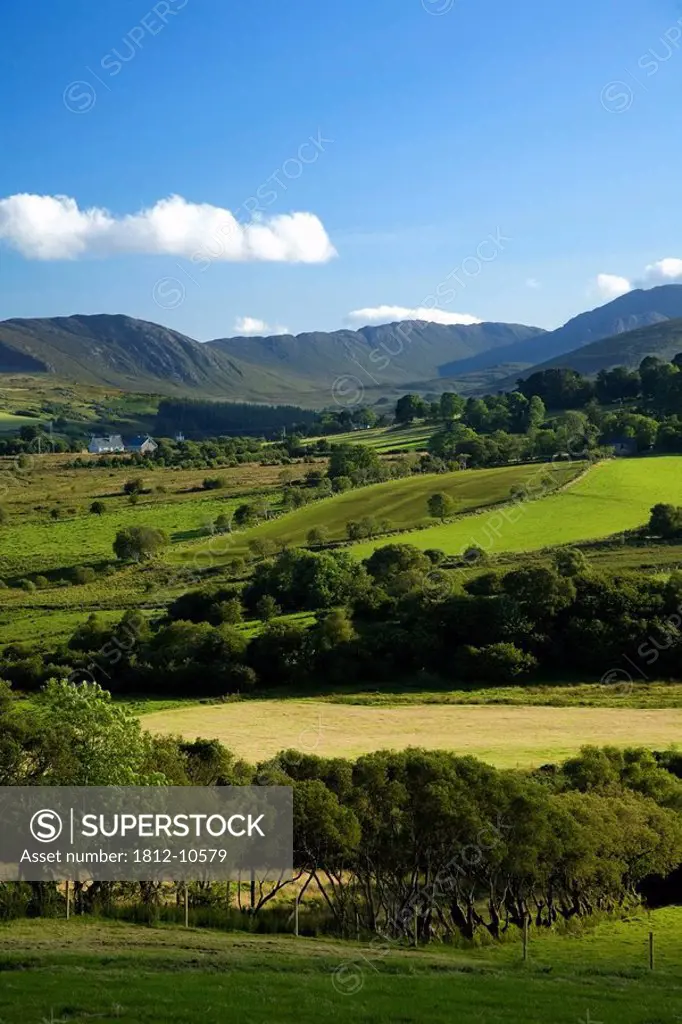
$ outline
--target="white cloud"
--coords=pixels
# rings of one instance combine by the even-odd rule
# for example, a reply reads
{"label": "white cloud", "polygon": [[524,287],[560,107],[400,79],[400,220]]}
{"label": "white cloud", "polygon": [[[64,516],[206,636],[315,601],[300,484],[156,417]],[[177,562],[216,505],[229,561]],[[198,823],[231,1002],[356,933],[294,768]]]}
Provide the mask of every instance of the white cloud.
{"label": "white cloud", "polygon": [[359,326],[370,324],[379,324],[410,320],[419,320],[447,325],[452,324],[469,325],[481,323],[481,320],[471,315],[451,312],[436,308],[419,307],[414,308],[386,305],[381,305],[376,307],[368,307],[351,311],[347,316],[349,323]]}
{"label": "white cloud", "polygon": [[528,278],[525,283],[527,288],[535,290],[540,289],[541,286],[539,281],[534,278]]}
{"label": "white cloud", "polygon": [[207,204],[192,203],[177,195],[173,195],[133,214],[115,216],[105,209],[96,207],[81,210],[75,199],[65,196],[18,194],[0,200],[0,238],[27,258],[43,260],[74,259],[83,256],[107,256],[127,253],[168,254],[189,258],[231,261],[271,261],[316,263],[325,262],[336,254],[321,221],[312,213],[296,212],[240,224],[229,210]]}
{"label": "white cloud", "polygon": [[281,325],[271,326],[268,323],[261,319],[248,316],[236,317],[233,329],[235,335],[240,336],[273,336],[286,334],[290,333],[287,327]]}
{"label": "white cloud", "polygon": [[682,278],[682,258],[667,257],[645,267],[645,280],[649,282],[653,282],[657,283],[678,280]]}
{"label": "white cloud", "polygon": [[632,290],[632,284],[627,278],[616,275],[602,273],[597,276],[596,283],[597,289],[604,298],[611,300],[623,295]]}

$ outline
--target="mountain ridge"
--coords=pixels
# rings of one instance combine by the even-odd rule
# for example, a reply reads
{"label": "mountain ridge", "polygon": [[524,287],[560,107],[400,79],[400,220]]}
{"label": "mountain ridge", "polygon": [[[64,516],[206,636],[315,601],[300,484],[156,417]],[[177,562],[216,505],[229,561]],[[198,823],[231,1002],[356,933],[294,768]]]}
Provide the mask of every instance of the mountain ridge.
{"label": "mountain ridge", "polygon": [[[682,319],[682,284],[633,291],[593,310],[581,313],[553,332],[527,325],[490,322],[468,325],[447,325],[415,320],[327,332],[303,332],[297,335],[219,338],[204,343],[159,324],[116,313],[28,319],[14,318],[0,322],[0,373],[52,374],[79,382],[168,395],[321,407],[336,403],[334,385],[340,378],[353,377],[360,383],[353,391],[371,402],[400,390],[440,391],[451,380],[474,394],[494,385],[495,390],[512,389],[519,378],[547,365],[572,365],[588,347],[583,359],[602,369],[600,359],[614,366],[644,349],[660,347],[663,357],[676,342],[676,332],[648,335],[627,342],[629,357],[617,339]],[[611,338],[604,351],[592,348]]]}

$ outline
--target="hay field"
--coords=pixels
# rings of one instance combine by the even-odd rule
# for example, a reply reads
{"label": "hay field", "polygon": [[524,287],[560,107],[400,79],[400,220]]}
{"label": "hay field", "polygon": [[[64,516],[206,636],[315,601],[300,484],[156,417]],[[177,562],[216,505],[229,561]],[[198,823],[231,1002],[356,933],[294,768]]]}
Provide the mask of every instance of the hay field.
{"label": "hay field", "polygon": [[263,760],[286,748],[293,748],[316,755],[356,757],[383,748],[403,749],[410,746],[451,750],[463,754],[471,754],[500,767],[530,767],[568,758],[585,744],[665,748],[682,740],[682,709],[666,709],[425,705],[384,707],[350,706],[311,700],[262,700],[186,707],[142,716],[143,725],[154,733],[182,734],[186,739],[217,738],[241,757],[253,762]]}

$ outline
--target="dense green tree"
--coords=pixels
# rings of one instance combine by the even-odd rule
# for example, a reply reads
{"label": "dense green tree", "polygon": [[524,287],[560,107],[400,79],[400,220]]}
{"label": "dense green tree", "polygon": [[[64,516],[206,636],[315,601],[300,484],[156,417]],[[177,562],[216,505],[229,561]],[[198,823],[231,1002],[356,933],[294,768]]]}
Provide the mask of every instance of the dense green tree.
{"label": "dense green tree", "polygon": [[117,558],[123,561],[141,561],[152,558],[161,552],[169,543],[169,539],[165,531],[150,526],[131,526],[118,531],[113,544],[113,549]]}
{"label": "dense green tree", "polygon": [[427,506],[428,512],[431,517],[443,521],[454,514],[455,506],[455,502],[449,495],[443,492],[436,492],[429,497],[427,501]]}
{"label": "dense green tree", "polygon": [[426,413],[426,407],[424,401],[419,395],[413,394],[407,394],[398,399],[395,410],[395,419],[397,423],[405,425],[412,423],[415,419],[423,417]]}

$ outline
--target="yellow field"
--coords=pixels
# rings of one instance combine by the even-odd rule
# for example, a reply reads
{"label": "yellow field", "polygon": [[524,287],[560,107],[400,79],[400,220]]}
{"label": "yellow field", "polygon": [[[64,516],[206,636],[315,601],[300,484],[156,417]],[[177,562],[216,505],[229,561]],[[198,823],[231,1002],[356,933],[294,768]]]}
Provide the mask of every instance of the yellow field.
{"label": "yellow field", "polygon": [[266,700],[183,708],[144,715],[142,724],[154,733],[174,733],[191,740],[199,736],[219,739],[236,754],[254,763],[289,747],[315,755],[355,757],[379,749],[400,749],[410,746],[448,750],[473,755],[500,767],[530,767],[572,756],[583,744],[627,746],[632,745],[663,749],[682,740],[682,709],[584,708],[435,705],[380,707],[350,706],[311,700]]}

